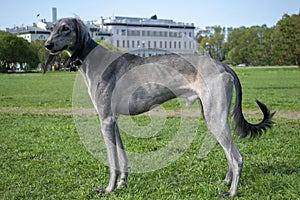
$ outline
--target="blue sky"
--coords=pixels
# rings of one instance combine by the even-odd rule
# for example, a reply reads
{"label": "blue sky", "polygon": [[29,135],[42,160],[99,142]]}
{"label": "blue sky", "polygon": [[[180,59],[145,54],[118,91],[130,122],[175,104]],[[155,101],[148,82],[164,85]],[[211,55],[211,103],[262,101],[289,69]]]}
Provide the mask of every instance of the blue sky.
{"label": "blue sky", "polygon": [[[300,10],[300,0],[84,0],[37,0],[17,1],[10,0],[6,1],[2,1],[0,16],[0,29],[3,30],[8,27],[27,25],[31,25],[39,19],[44,19],[51,21],[51,13],[52,7],[58,8],[58,18],[77,16],[84,20],[98,19],[102,16],[105,18],[115,16],[149,17],[155,14],[160,18],[167,19],[172,19],[178,22],[194,23],[196,27],[204,28],[205,26],[220,25],[226,27],[234,27],[258,25],[266,24],[270,27],[276,24],[277,21],[281,19],[284,14],[298,14]],[[37,14],[41,15],[37,19]]]}

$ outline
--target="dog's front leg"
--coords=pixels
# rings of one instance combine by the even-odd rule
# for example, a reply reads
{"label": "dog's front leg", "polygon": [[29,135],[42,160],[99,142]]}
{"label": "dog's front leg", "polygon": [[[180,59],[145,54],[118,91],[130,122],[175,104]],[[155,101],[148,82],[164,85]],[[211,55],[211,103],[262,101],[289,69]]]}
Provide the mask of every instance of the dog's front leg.
{"label": "dog's front leg", "polygon": [[127,186],[127,182],[129,166],[129,162],[127,156],[123,143],[121,137],[117,121],[115,124],[116,146],[117,145],[118,158],[120,169],[121,174],[120,175],[120,181],[117,183],[117,187],[120,188],[126,186]]}
{"label": "dog's front leg", "polygon": [[113,117],[109,116],[110,117],[102,118],[101,120],[101,124],[102,132],[107,150],[108,162],[110,169],[110,178],[109,183],[106,189],[101,189],[103,188],[97,189],[94,191],[97,193],[102,193],[102,194],[106,193],[110,193],[114,191],[117,186],[117,180],[120,173],[120,169],[118,159],[118,155],[116,143],[115,126],[115,121]]}

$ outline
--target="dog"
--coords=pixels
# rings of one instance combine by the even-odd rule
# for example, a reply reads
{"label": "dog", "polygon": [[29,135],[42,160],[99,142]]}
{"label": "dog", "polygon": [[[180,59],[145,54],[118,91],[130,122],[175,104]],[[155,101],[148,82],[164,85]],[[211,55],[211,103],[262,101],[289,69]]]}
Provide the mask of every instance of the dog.
{"label": "dog", "polygon": [[128,176],[129,163],[121,137],[118,125],[118,115],[136,115],[149,111],[154,107],[174,98],[185,98],[188,104],[193,104],[196,100],[201,103],[203,117],[210,131],[215,137],[224,150],[228,163],[228,170],[224,182],[231,185],[230,190],[219,194],[223,197],[236,195],[243,165],[243,159],[239,151],[233,142],[228,121],[231,101],[233,94],[233,86],[235,86],[236,96],[232,115],[236,134],[243,138],[248,137],[253,138],[259,136],[273,125],[272,117],[275,113],[270,113],[269,109],[262,103],[256,100],[264,116],[261,122],[257,124],[252,124],[246,121],[242,112],[242,88],[237,75],[231,68],[205,55],[180,55],[174,54],[160,55],[144,58],[127,53],[121,53],[113,52],[96,43],[91,37],[85,25],[80,19],[72,18],[63,18],[54,23],[51,28],[51,33],[45,44],[45,48],[50,52],[45,65],[51,63],[56,54],[64,50],[68,51],[70,57],[66,65],[79,65],[79,69],[84,78],[91,99],[100,119],[101,129],[107,150],[108,161],[110,170],[110,179],[107,187],[96,189],[95,192],[104,194],[113,192],[117,188],[126,185]]}

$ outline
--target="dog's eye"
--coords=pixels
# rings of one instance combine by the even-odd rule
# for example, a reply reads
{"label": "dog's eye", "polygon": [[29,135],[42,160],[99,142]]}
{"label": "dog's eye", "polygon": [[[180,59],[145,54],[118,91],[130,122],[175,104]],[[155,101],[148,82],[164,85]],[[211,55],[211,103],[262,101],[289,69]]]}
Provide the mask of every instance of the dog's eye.
{"label": "dog's eye", "polygon": [[69,31],[71,29],[67,26],[65,25],[62,27],[62,31]]}

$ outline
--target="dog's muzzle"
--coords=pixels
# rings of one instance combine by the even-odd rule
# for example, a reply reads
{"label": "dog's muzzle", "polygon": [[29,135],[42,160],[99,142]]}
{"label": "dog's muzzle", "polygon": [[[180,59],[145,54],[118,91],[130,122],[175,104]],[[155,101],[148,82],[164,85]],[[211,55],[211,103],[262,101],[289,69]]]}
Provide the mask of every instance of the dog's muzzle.
{"label": "dog's muzzle", "polygon": [[62,48],[57,50],[53,50],[54,46],[55,46],[53,42],[47,42],[45,43],[45,47],[50,53],[51,54],[55,54],[62,51],[67,49],[68,47],[68,45],[66,45]]}
{"label": "dog's muzzle", "polygon": [[47,42],[45,45],[45,48],[50,51],[53,49],[54,45],[55,44],[51,42]]}

